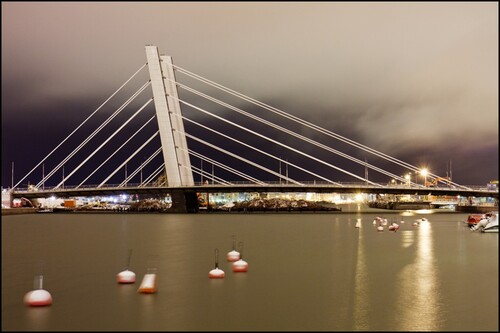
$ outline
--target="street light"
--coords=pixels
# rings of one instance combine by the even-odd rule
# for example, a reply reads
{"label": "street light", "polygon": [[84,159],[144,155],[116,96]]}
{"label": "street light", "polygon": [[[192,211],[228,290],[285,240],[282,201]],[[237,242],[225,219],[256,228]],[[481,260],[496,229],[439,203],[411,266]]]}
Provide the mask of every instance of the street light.
{"label": "street light", "polygon": [[421,170],[421,173],[424,177],[424,187],[428,186],[427,185],[426,182],[427,184],[426,177],[428,172],[429,171],[425,168]]}
{"label": "street light", "polygon": [[408,187],[410,187],[411,183],[411,174],[409,173],[405,175],[405,179],[407,180]]}

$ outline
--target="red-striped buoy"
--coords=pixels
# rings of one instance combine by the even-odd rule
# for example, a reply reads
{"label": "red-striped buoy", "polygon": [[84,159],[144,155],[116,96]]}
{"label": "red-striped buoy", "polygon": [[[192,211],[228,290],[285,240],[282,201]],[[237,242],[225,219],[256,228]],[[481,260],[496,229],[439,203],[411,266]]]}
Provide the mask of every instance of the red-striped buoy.
{"label": "red-striped buoy", "polygon": [[243,242],[239,242],[239,247],[240,259],[234,262],[232,266],[233,272],[247,272],[248,270],[248,263],[244,260],[243,259]]}
{"label": "red-striped buoy", "polygon": [[130,261],[132,253],[132,251],[130,248],[129,252],[126,269],[123,271],[117,274],[117,282],[123,284],[128,284],[135,283],[136,279],[136,274],[133,272],[129,270]]}
{"label": "red-striped buoy", "polygon": [[148,260],[147,272],[144,276],[138,289],[138,292],[143,293],[147,293],[149,294],[158,292],[157,291],[157,276],[156,271],[157,273],[156,265],[157,255],[153,255],[155,256],[150,256]]}
{"label": "red-striped buoy", "polygon": [[156,293],[157,291],[157,274],[155,273],[148,273],[146,274],[145,274],[139,287],[138,292],[143,293]]}
{"label": "red-striped buoy", "polygon": [[232,251],[228,252],[227,255],[227,261],[232,262],[234,262],[240,259],[240,254],[237,250],[236,252],[236,242],[234,234],[233,237],[233,242]]}
{"label": "red-striped buoy", "polygon": [[224,278],[225,274],[224,271],[218,268],[218,250],[216,247],[215,252],[215,268],[210,271],[208,275],[210,279],[211,278]]}
{"label": "red-striped buoy", "polygon": [[130,284],[135,283],[136,279],[136,274],[133,272],[127,269],[117,274],[117,282],[123,284]]}
{"label": "red-striped buoy", "polygon": [[232,268],[233,268],[233,272],[247,272],[248,270],[248,263],[242,259],[237,260],[239,261],[234,262]]}
{"label": "red-striped buoy", "polygon": [[401,227],[396,223],[394,222],[387,228],[391,231],[396,231]]}
{"label": "red-striped buoy", "polygon": [[38,275],[40,276],[35,277],[35,285],[38,285],[38,289],[28,292],[24,297],[24,301],[26,305],[33,306],[44,306],[51,305],[53,300],[51,295],[48,291],[43,289],[43,275]]}

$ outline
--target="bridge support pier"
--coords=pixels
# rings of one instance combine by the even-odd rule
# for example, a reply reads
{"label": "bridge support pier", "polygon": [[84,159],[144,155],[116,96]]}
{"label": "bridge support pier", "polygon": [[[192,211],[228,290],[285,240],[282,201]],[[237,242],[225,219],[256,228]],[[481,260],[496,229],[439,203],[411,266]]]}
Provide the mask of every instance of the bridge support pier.
{"label": "bridge support pier", "polygon": [[175,213],[197,213],[199,209],[198,204],[197,193],[193,190],[175,189],[171,191],[172,205],[168,212]]}

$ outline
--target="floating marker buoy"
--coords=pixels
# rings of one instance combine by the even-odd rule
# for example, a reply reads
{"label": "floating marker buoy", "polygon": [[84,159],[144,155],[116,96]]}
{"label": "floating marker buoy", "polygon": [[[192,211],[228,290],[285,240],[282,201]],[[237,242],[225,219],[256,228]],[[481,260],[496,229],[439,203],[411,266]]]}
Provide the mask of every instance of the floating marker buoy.
{"label": "floating marker buoy", "polygon": [[210,277],[208,278],[224,278],[225,274],[224,271],[218,268],[218,249],[215,249],[215,268],[210,271],[208,276]]}
{"label": "floating marker buoy", "polygon": [[135,283],[136,279],[136,274],[133,272],[127,269],[117,274],[117,282],[120,283],[124,284],[131,283]]}
{"label": "floating marker buoy", "polygon": [[159,256],[155,255],[154,256],[150,256],[150,258],[148,258],[148,265],[147,272],[144,276],[138,289],[138,292],[143,293],[149,293],[147,294],[156,293],[157,291],[157,273],[156,264],[153,264],[153,260],[155,260]]}
{"label": "floating marker buoy", "polygon": [[130,248],[129,252],[126,269],[123,271],[117,274],[117,282],[120,283],[126,284],[135,283],[136,279],[136,277],[135,273],[129,270],[130,261],[132,252]]}
{"label": "floating marker buoy", "polygon": [[412,226],[417,226],[420,224],[416,221],[412,223]]}
{"label": "floating marker buoy", "polygon": [[232,266],[233,272],[247,272],[248,270],[248,263],[244,260],[243,259],[243,242],[239,242],[239,247],[240,259],[234,262]]}
{"label": "floating marker buoy", "polygon": [[44,276],[40,275],[35,278],[35,285],[38,285],[38,289],[28,292],[24,297],[24,301],[26,305],[33,306],[44,306],[51,305],[53,300],[51,295],[48,291],[43,289],[43,277]]}
{"label": "floating marker buoy", "polygon": [[387,228],[391,231],[397,231],[399,229],[399,225],[395,223],[393,223]]}
{"label": "floating marker buoy", "polygon": [[236,242],[234,234],[233,237],[233,244],[232,251],[228,252],[227,255],[227,261],[232,262],[234,262],[240,259],[240,254],[237,250],[236,252]]}
{"label": "floating marker buoy", "polygon": [[148,273],[144,275],[144,276],[140,286],[138,290],[138,292],[143,293],[156,293],[157,289],[157,274],[153,273]]}
{"label": "floating marker buoy", "polygon": [[247,272],[248,270],[248,263],[242,259],[237,260],[239,261],[234,262],[232,268],[233,268],[233,272]]}
{"label": "floating marker buoy", "polygon": [[384,231],[384,227],[382,226],[378,226],[377,229],[377,231],[381,232],[379,231]]}
{"label": "floating marker buoy", "polygon": [[27,305],[32,306],[44,306],[51,305],[52,303],[52,298],[51,294],[47,291],[43,289],[37,289],[39,290],[34,290],[27,293],[24,298],[24,301]]}
{"label": "floating marker buoy", "polygon": [[361,226],[361,219],[357,219],[357,221],[355,227],[356,228],[360,228]]}
{"label": "floating marker buoy", "polygon": [[214,268],[216,269],[212,269],[209,273],[209,278],[224,278],[225,274],[224,271],[218,268]]}
{"label": "floating marker buoy", "polygon": [[229,252],[228,251],[227,257],[227,261],[232,262],[237,261],[240,257],[240,253],[234,250],[233,250]]}

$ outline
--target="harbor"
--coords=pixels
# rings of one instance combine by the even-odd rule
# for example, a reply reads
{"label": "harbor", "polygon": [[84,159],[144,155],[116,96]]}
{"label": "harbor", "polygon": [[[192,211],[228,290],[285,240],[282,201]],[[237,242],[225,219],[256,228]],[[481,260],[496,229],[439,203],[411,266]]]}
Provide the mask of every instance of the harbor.
{"label": "harbor", "polygon": [[[327,214],[274,214],[264,213],[242,214],[40,214],[4,216],[2,220],[2,263],[4,270],[2,281],[2,330],[7,331],[259,331],[493,331],[498,330],[498,235],[470,231],[465,222],[468,214],[419,212],[405,213],[343,213]],[[52,305],[40,308],[25,306],[23,296],[33,288],[34,264],[43,261],[44,287],[52,296]],[[244,256],[249,272],[233,272],[225,256],[232,248],[233,234],[237,242],[244,241]],[[157,292],[153,294],[138,293],[140,281],[148,272],[148,259],[156,255]],[[379,215],[399,224],[399,230],[379,232],[372,222]],[[127,267],[137,275],[137,282],[130,284],[117,284],[116,275]],[[214,248],[219,248],[219,268],[225,272],[225,278],[211,280],[207,275],[214,267]],[[481,287],[470,287],[481,276]],[[481,316],[470,315],[481,308]],[[134,253],[128,261],[130,248]]]}

